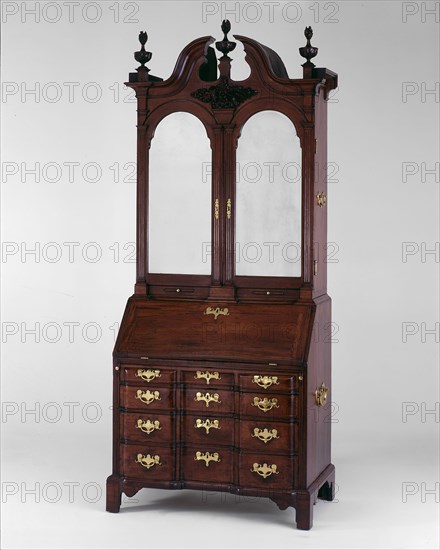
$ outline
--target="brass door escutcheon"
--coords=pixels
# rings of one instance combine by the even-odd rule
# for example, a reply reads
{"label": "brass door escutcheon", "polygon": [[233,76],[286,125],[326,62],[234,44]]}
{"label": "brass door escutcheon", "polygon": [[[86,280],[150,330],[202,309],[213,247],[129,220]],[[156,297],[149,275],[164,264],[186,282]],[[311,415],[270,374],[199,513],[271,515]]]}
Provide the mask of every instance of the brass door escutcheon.
{"label": "brass door escutcheon", "polygon": [[277,439],[281,436],[278,436],[278,431],[275,429],[269,430],[266,428],[262,429],[256,428],[254,428],[253,432],[252,437],[256,437],[265,443],[269,442],[273,439]]}
{"label": "brass door escutcheon", "polygon": [[194,377],[196,379],[205,379],[207,384],[209,385],[211,379],[221,380],[221,377],[218,371],[212,372],[205,371],[207,372],[197,371]]}
{"label": "brass door escutcheon", "polygon": [[217,393],[211,395],[209,392],[202,394],[201,392],[197,392],[195,397],[194,400],[197,401],[205,401],[206,405],[206,407],[209,407],[209,403],[212,402],[218,403],[222,403],[219,398],[219,394]]}
{"label": "brass door escutcheon", "polygon": [[217,320],[218,316],[221,315],[225,316],[229,316],[229,309],[227,308],[222,308],[218,307],[214,308],[208,306],[204,312],[204,315],[214,315],[214,320]]}
{"label": "brass door escutcheon", "polygon": [[160,459],[159,455],[152,456],[148,453],[145,457],[142,453],[138,453],[137,458],[135,462],[140,464],[144,467],[148,469],[156,465],[161,465]]}
{"label": "brass door escutcheon", "polygon": [[254,396],[252,406],[258,407],[258,408],[264,412],[268,412],[269,411],[273,408],[279,408],[278,399],[276,398],[269,399],[266,397],[263,399]]}
{"label": "brass door escutcheon", "polygon": [[255,472],[256,473],[265,479],[273,474],[279,474],[279,471],[277,470],[277,466],[276,464],[272,464],[269,466],[266,462],[262,465],[258,463],[254,463],[251,472]]}
{"label": "brass door escutcheon", "polygon": [[156,378],[160,378],[161,374],[159,369],[153,369],[155,370],[150,369],[146,370],[147,369],[138,369],[136,373],[135,374],[136,377],[140,377],[141,379],[145,381],[150,382]]}
{"label": "brass door escutcheon", "polygon": [[274,385],[279,385],[278,378],[277,376],[268,376],[266,375],[262,376],[258,375],[254,375],[252,381],[252,382],[265,389],[269,388],[271,385],[276,384]]}
{"label": "brass door escutcheon", "polygon": [[200,461],[201,460],[205,461],[206,467],[208,467],[211,461],[216,462],[220,462],[219,453],[215,452],[211,454],[211,453],[207,452],[203,453],[197,450],[194,460]]}
{"label": "brass door escutcheon", "polygon": [[315,404],[318,406],[323,406],[326,404],[329,388],[327,388],[322,382],[321,387],[319,387],[315,392]]}
{"label": "brass door escutcheon", "polygon": [[204,421],[200,420],[202,419],[197,419],[195,424],[194,425],[195,428],[203,428],[206,430],[206,434],[209,434],[209,430],[213,428],[216,429],[221,429],[219,422],[219,420],[215,419],[212,421],[208,419]]}
{"label": "brass door escutcheon", "polygon": [[137,422],[136,428],[140,429],[143,432],[149,435],[151,433],[155,430],[161,430],[160,422],[157,420],[153,421],[149,419],[145,421],[141,419],[138,419]]}
{"label": "brass door escutcheon", "polygon": [[152,391],[148,390],[145,392],[141,390],[137,390],[136,395],[136,399],[140,400],[144,403],[148,405],[155,401],[156,400],[161,400],[160,396],[160,392],[158,391],[150,392]]}

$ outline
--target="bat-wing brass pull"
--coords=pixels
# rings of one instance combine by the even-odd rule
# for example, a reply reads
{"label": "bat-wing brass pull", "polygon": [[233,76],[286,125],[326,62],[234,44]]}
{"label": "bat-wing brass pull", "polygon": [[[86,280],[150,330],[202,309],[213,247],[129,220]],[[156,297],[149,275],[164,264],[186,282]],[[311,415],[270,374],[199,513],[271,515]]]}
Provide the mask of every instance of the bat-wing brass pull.
{"label": "bat-wing brass pull", "polygon": [[212,372],[205,371],[207,372],[197,371],[194,377],[196,379],[205,379],[207,384],[209,385],[211,379],[220,380],[221,378],[220,374],[216,371],[211,373]]}
{"label": "bat-wing brass pull", "polygon": [[136,399],[138,399],[144,403],[148,405],[155,401],[156,400],[161,400],[159,391],[153,391],[148,390],[145,392],[141,390],[137,390],[136,395]]}
{"label": "bat-wing brass pull", "polygon": [[278,436],[278,431],[275,429],[270,430],[266,429],[268,428],[260,429],[256,427],[253,431],[252,437],[255,437],[266,443],[272,440],[273,439],[277,439],[281,436]]}
{"label": "bat-wing brass pull", "polygon": [[197,392],[195,397],[194,400],[197,401],[205,401],[206,405],[206,407],[209,407],[210,402],[221,403],[222,403],[219,398],[219,394],[217,393],[211,394],[208,392],[204,394],[200,393],[202,392]]}
{"label": "bat-wing brass pull", "polygon": [[258,375],[254,375],[252,381],[252,382],[265,389],[269,387],[274,384],[279,386],[278,377],[276,376],[268,376],[266,375],[262,376]]}
{"label": "bat-wing brass pull", "polygon": [[257,407],[264,412],[268,412],[269,411],[273,408],[279,408],[278,399],[276,398],[269,399],[266,397],[263,399],[256,397],[254,397],[252,405],[253,406]]}
{"label": "bat-wing brass pull", "polygon": [[202,419],[197,419],[195,424],[194,425],[195,428],[203,428],[206,430],[206,434],[209,434],[209,430],[213,428],[216,429],[221,429],[220,425],[219,420],[215,419],[212,421],[208,419],[204,421],[200,420]]}
{"label": "bat-wing brass pull", "polygon": [[139,419],[138,418],[136,427],[148,435],[154,431],[157,430],[161,430],[160,422],[157,420],[153,421],[149,419],[145,421],[141,419]]}
{"label": "bat-wing brass pull", "polygon": [[208,467],[210,462],[211,461],[215,462],[219,462],[221,461],[219,455],[219,453],[215,452],[211,454],[211,453],[207,452],[203,453],[197,450],[194,460],[200,461],[201,460],[205,461],[206,467]]}
{"label": "bat-wing brass pull", "polygon": [[136,377],[140,377],[141,379],[145,381],[150,382],[156,378],[160,378],[161,374],[159,369],[153,369],[155,370],[150,369],[146,370],[147,369],[138,369],[136,373],[135,374]]}
{"label": "bat-wing brass pull", "polygon": [[145,457],[142,453],[138,453],[137,458],[135,462],[148,469],[149,469],[156,465],[161,465],[160,459],[159,455],[152,456],[148,453]]}
{"label": "bat-wing brass pull", "polygon": [[279,474],[279,471],[277,469],[277,465],[275,464],[267,465],[269,464],[265,463],[262,465],[258,463],[254,463],[252,469],[251,467],[251,472],[255,472],[256,473],[265,479],[273,474]]}

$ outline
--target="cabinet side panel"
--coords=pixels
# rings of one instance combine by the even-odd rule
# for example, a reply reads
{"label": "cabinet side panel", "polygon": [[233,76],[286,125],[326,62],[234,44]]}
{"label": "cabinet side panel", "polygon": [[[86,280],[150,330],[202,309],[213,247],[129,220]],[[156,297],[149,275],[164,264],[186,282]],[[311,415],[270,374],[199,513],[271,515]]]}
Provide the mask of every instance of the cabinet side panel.
{"label": "cabinet side panel", "polygon": [[313,295],[318,296],[326,293],[327,289],[327,255],[332,253],[332,248],[327,246],[327,136],[327,101],[324,100],[324,89],[322,88],[316,99],[315,135],[316,143],[314,181],[313,214],[313,251],[315,264],[313,282],[314,290]]}
{"label": "cabinet side panel", "polygon": [[[332,411],[331,402],[332,398],[331,385],[331,299],[326,296],[318,299],[307,364],[307,394],[306,398],[307,446],[307,487],[311,484],[316,478],[331,462],[331,431]],[[319,407],[315,401],[315,392],[323,384],[329,389],[325,405]]]}

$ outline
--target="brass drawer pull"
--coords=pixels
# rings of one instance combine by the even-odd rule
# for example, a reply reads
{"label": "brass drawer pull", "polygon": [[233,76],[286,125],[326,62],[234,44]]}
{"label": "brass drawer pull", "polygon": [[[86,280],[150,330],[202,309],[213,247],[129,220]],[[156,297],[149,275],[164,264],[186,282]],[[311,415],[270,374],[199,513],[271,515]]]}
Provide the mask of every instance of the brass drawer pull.
{"label": "brass drawer pull", "polygon": [[210,461],[216,462],[220,462],[221,460],[219,457],[219,453],[215,452],[211,454],[210,452],[203,453],[197,450],[194,460],[200,461],[201,460],[205,461],[206,467],[208,467]]}
{"label": "brass drawer pull", "polygon": [[217,393],[211,395],[208,391],[206,394],[202,394],[201,392],[197,392],[195,397],[194,400],[197,401],[205,401],[206,405],[206,407],[209,407],[209,403],[212,402],[218,403],[222,403],[219,398],[219,394]]}
{"label": "brass drawer pull", "polygon": [[322,383],[320,388],[318,388],[315,392],[315,404],[318,406],[323,406],[326,404],[329,388],[328,388]]}
{"label": "brass drawer pull", "polygon": [[200,420],[202,419],[197,419],[195,424],[194,425],[195,428],[205,428],[206,432],[206,434],[209,434],[209,430],[213,428],[216,429],[221,429],[219,422],[219,420],[214,419],[216,420],[210,421],[212,420],[207,419],[204,421]]}
{"label": "brass drawer pull", "polygon": [[197,371],[194,377],[196,379],[205,379],[207,384],[209,385],[211,379],[220,380],[221,378],[220,374],[216,371],[211,373],[212,372],[205,371],[207,372]]}
{"label": "brass drawer pull", "polygon": [[148,405],[155,401],[156,400],[161,400],[160,396],[160,392],[158,391],[150,392],[152,391],[148,390],[144,392],[141,390],[137,390],[136,395],[136,399],[140,400],[144,403]]}
{"label": "brass drawer pull", "polygon": [[156,465],[161,465],[160,458],[159,454],[154,456],[154,457],[149,454],[145,455],[147,456],[142,455],[142,453],[138,453],[137,458],[135,462],[140,464],[144,467],[148,469]]}
{"label": "brass drawer pull", "polygon": [[159,421],[157,420],[153,421],[149,420],[149,419],[145,421],[141,419],[138,419],[137,422],[136,428],[140,429],[143,432],[149,435],[151,433],[155,430],[161,430],[162,428]]}
{"label": "brass drawer pull", "polygon": [[269,430],[266,428],[262,429],[256,428],[254,428],[253,432],[252,437],[256,437],[265,443],[269,442],[273,439],[279,439],[278,432],[276,429]]}
{"label": "brass drawer pull", "polygon": [[141,379],[145,381],[150,382],[156,378],[159,378],[161,375],[160,370],[156,369],[152,370],[152,369],[145,370],[147,369],[138,369],[136,373],[135,374],[136,377],[140,377]]}
{"label": "brass drawer pull", "polygon": [[214,320],[218,320],[217,319],[219,315],[229,316],[229,309],[227,308],[222,308],[218,307],[214,308],[208,306],[204,312],[204,315],[214,315]]}
{"label": "brass drawer pull", "polygon": [[274,385],[279,385],[278,378],[277,376],[269,376],[265,375],[265,376],[254,375],[253,378],[252,382],[265,389],[269,388],[271,385],[276,384]]}
{"label": "brass drawer pull", "polygon": [[254,462],[251,472],[255,472],[256,473],[265,479],[273,474],[279,474],[279,471],[277,470],[277,466],[276,464],[272,464],[269,466],[266,462],[262,465]]}
{"label": "brass drawer pull", "polygon": [[269,411],[273,408],[279,408],[278,399],[276,398],[269,399],[266,397],[263,399],[257,398],[259,397],[254,397],[252,405],[253,406],[257,407],[264,412],[268,412]]}

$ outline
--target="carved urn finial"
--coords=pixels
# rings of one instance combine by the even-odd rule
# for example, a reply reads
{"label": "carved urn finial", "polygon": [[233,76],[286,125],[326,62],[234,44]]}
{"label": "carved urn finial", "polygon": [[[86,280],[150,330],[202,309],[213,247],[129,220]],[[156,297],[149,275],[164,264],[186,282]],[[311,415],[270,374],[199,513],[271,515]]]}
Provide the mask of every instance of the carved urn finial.
{"label": "carved urn finial", "polygon": [[308,64],[310,60],[316,56],[318,52],[318,48],[311,46],[310,41],[313,35],[313,31],[310,26],[305,28],[304,34],[307,40],[306,46],[299,48],[299,52],[302,57],[306,58]]}
{"label": "carved urn finial", "polygon": [[229,20],[223,20],[221,27],[222,32],[224,33],[224,37],[222,41],[216,42],[216,48],[226,56],[230,52],[234,50],[236,46],[236,42],[229,41],[227,35],[230,31],[231,25]]}
{"label": "carved urn finial", "polygon": [[141,64],[136,70],[137,70],[140,76],[140,80],[148,80],[148,72],[151,70],[147,67],[145,67],[145,63],[148,63],[152,57],[152,53],[145,50],[145,45],[148,39],[148,35],[145,31],[141,31],[139,35],[139,41],[141,45],[141,49],[137,52],[134,53],[135,60]]}

